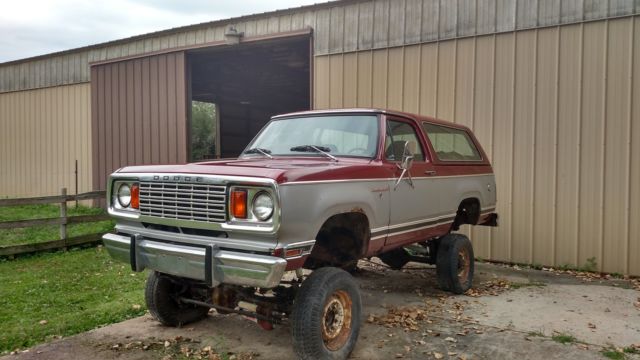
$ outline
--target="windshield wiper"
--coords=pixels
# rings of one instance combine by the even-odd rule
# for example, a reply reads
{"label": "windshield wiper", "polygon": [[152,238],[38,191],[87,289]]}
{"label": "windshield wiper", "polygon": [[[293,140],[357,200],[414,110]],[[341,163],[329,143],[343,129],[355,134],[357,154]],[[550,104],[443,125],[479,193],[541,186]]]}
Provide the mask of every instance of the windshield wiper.
{"label": "windshield wiper", "polygon": [[291,148],[290,147],[290,151],[301,152],[314,152],[319,153],[329,158],[334,161],[338,162],[338,159],[334,156],[328,153],[331,151],[330,148],[322,146],[310,145],[301,145],[299,146],[295,146]]}
{"label": "windshield wiper", "polygon": [[273,159],[273,157],[271,154],[271,150],[257,147],[256,148],[252,148],[245,151],[244,150],[244,154],[261,154],[271,159]]}

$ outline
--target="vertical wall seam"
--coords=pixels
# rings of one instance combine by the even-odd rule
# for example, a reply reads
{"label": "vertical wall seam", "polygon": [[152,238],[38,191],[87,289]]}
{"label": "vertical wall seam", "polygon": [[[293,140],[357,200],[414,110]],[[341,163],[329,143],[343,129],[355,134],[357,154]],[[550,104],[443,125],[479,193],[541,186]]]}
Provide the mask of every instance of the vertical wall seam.
{"label": "vertical wall seam", "polygon": [[603,105],[602,119],[601,145],[602,163],[600,179],[601,179],[600,204],[599,203],[600,219],[599,257],[598,266],[601,271],[604,267],[604,231],[605,223],[604,214],[605,185],[606,177],[604,176],[606,168],[605,164],[606,160],[606,153],[607,149],[606,145],[607,123],[606,118],[608,109],[607,105],[608,91],[608,57],[610,41],[609,40],[609,20],[605,20],[605,33],[604,37],[605,45],[603,71],[604,76],[603,83],[603,95],[602,99]]}
{"label": "vertical wall seam", "polygon": [[534,246],[534,228],[536,220],[536,214],[534,205],[536,196],[536,157],[538,145],[537,142],[537,124],[538,84],[538,62],[539,34],[539,30],[535,30],[534,35],[534,39],[535,45],[533,49],[534,52],[533,57],[534,64],[533,85],[532,128],[533,126],[531,137],[532,135],[533,150],[531,154],[531,166],[532,182],[530,192],[530,202],[529,206],[532,216],[532,220],[529,225],[529,262],[533,264],[535,247]]}
{"label": "vertical wall seam", "polygon": [[555,110],[554,129],[555,127],[554,138],[554,172],[553,199],[552,222],[552,240],[553,244],[552,249],[552,265],[557,265],[557,219],[556,221],[558,203],[557,199],[558,193],[558,172],[559,174],[558,165],[558,149],[559,127],[560,120],[559,118],[560,108],[559,104],[560,90],[560,69],[561,29],[559,25],[556,29],[556,72],[554,102]]}
{"label": "vertical wall seam", "polygon": [[438,114],[439,88],[439,81],[440,59],[439,55],[440,49],[440,42],[438,41],[436,45],[436,57],[435,86],[434,97],[435,95],[434,108],[434,112],[433,116],[437,118],[438,118]]}
{"label": "vertical wall seam", "polygon": [[[513,217],[514,213],[513,206],[513,198],[514,192],[513,179],[515,175],[514,168],[514,161],[515,157],[513,155],[514,146],[515,126],[516,91],[517,90],[516,85],[517,63],[516,59],[517,41],[516,33],[514,32],[511,36],[513,41],[512,58],[513,67],[512,72],[512,91],[511,114],[511,123],[512,125],[510,143],[509,149],[511,149],[511,163],[510,192],[511,190],[509,207],[510,217],[510,228],[509,251],[509,258],[513,260],[513,238],[514,234]],[[516,6],[517,8],[517,1]]]}
{"label": "vertical wall seam", "polygon": [[628,75],[629,73],[629,116],[627,128],[628,139],[627,146],[628,161],[627,186],[627,196],[625,197],[626,221],[626,225],[625,229],[626,235],[626,244],[625,252],[626,256],[625,261],[625,272],[630,274],[631,268],[631,220],[630,197],[632,193],[631,187],[632,159],[632,133],[634,84],[633,77],[634,73],[635,49],[635,19],[631,17],[631,26],[630,43],[629,47],[630,51],[630,57]]}
{"label": "vertical wall seam", "polygon": [[452,121],[455,123],[460,123],[457,120],[457,84],[458,60],[458,52],[459,40],[456,39],[454,49],[454,67],[452,85],[453,83],[453,112]]}
{"label": "vertical wall seam", "polygon": [[580,230],[581,218],[580,214],[581,204],[581,199],[580,195],[582,182],[580,176],[582,168],[581,162],[582,158],[581,152],[582,148],[582,133],[583,121],[582,121],[584,90],[583,91],[584,73],[584,24],[580,24],[580,46],[579,83],[580,95],[578,101],[578,126],[577,130],[578,134],[577,139],[577,167],[576,186],[577,212],[578,212],[575,231],[576,237],[576,243],[574,263],[578,264],[580,256]]}
{"label": "vertical wall seam", "polygon": [[[492,37],[492,66],[491,103],[490,108],[491,130],[490,136],[491,148],[491,160],[494,161],[495,147],[495,106],[496,78],[496,37],[494,34]],[[490,259],[493,259],[493,238],[495,234],[495,227],[490,227],[489,251],[489,255]],[[496,194],[496,199],[498,200]]]}

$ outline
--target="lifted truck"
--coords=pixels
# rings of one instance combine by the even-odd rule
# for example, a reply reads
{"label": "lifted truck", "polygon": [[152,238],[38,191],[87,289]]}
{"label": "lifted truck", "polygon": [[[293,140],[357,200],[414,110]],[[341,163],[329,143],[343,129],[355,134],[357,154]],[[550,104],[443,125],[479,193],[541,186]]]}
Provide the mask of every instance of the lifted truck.
{"label": "lifted truck", "polygon": [[[471,287],[474,270],[474,257],[471,242],[464,235],[453,233],[463,224],[497,226],[495,179],[492,168],[480,145],[469,128],[423,116],[376,109],[346,109],[294,113],[273,117],[237,159],[177,165],[123,167],[109,177],[107,196],[109,213],[118,221],[114,233],[103,236],[104,243],[113,258],[129,263],[134,271],[151,270],[144,293],[150,313],[164,325],[179,326],[205,318],[211,307],[221,314],[237,313],[253,317],[264,329],[289,321],[296,355],[303,359],[346,359],[355,346],[361,323],[361,302],[358,285],[349,273],[360,259],[376,256],[396,270],[413,260],[436,265],[439,287],[460,295]],[[302,269],[314,270],[306,277]]]}

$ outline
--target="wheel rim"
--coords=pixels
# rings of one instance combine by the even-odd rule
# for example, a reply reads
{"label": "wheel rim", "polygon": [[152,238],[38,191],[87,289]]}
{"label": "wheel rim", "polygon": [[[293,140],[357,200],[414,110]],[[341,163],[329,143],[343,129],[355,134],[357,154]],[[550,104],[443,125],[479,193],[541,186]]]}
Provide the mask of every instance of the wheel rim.
{"label": "wheel rim", "polygon": [[325,346],[330,350],[335,351],[343,347],[347,342],[351,331],[352,315],[352,303],[351,298],[347,292],[342,290],[336,290],[327,300],[324,307],[322,322],[322,335]]}
{"label": "wheel rim", "polygon": [[464,248],[459,250],[458,255],[458,278],[461,283],[466,283],[469,277],[470,265],[471,260],[469,254]]}

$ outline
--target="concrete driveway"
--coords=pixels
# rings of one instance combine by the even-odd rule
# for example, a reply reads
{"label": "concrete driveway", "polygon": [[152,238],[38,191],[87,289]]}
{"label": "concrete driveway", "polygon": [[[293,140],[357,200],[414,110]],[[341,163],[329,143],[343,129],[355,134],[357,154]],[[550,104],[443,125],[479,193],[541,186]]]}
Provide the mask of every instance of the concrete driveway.
{"label": "concrete driveway", "polygon": [[[411,263],[402,271],[391,270],[376,263],[362,262],[356,277],[361,286],[365,321],[352,359],[507,359],[602,359],[604,349],[622,349],[637,344],[640,352],[640,294],[629,281],[596,279],[592,281],[546,271],[527,270],[488,264],[477,264],[474,290],[469,295],[455,296],[437,290],[434,267]],[[272,331],[263,331],[255,323],[236,315],[219,315],[212,313],[206,320],[181,329],[163,327],[148,316],[141,317],[35,347],[25,352],[5,357],[9,359],[170,359],[194,358],[217,359],[293,359],[289,329],[285,324]],[[627,359],[640,359],[640,355],[626,354]]]}

